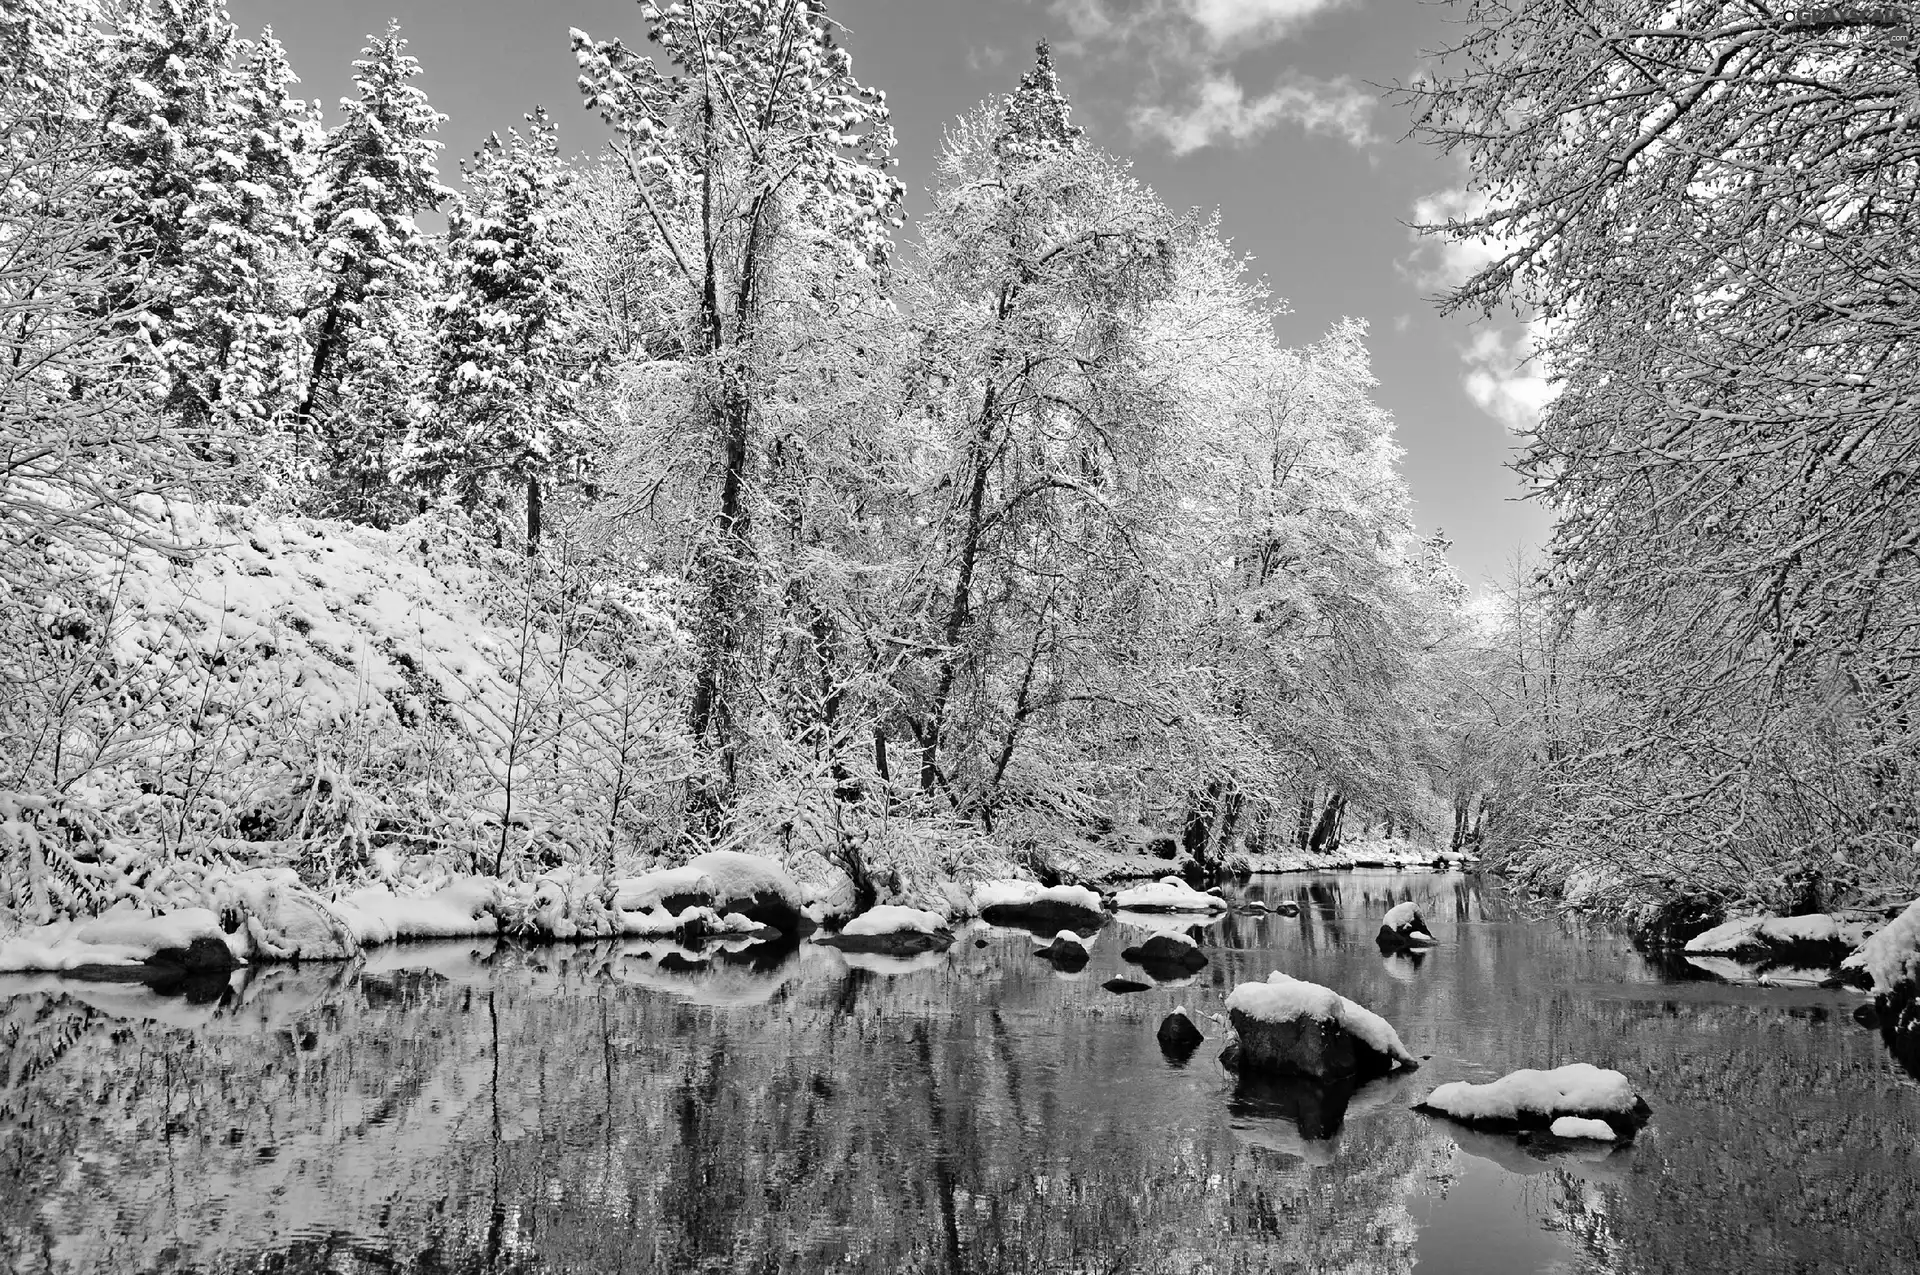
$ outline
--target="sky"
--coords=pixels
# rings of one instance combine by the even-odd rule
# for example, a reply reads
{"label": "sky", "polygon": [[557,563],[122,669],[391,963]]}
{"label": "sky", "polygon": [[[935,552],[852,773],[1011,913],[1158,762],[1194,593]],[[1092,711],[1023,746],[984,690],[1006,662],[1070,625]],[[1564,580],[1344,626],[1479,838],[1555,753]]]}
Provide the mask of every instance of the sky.
{"label": "sky", "polygon": [[[1457,163],[1407,139],[1407,110],[1380,90],[1409,80],[1449,38],[1453,7],[1415,0],[828,0],[860,81],[887,92],[898,137],[899,174],[907,189],[908,238],[946,126],[985,98],[1009,92],[1032,62],[1036,41],[1048,39],[1077,120],[1097,145],[1133,161],[1136,173],[1173,206],[1218,210],[1226,233],[1292,310],[1278,322],[1282,339],[1304,345],[1347,315],[1368,320],[1380,403],[1393,412],[1420,531],[1445,531],[1455,563],[1471,587],[1508,577],[1516,554],[1537,552],[1550,523],[1509,469],[1515,434],[1541,403],[1546,386],[1516,355],[1524,347],[1518,323],[1439,316],[1432,297],[1473,260],[1471,250],[1418,243],[1406,223],[1459,204],[1463,173]],[[443,114],[444,179],[492,132],[516,125],[534,105],[545,105],[559,123],[563,150],[596,153],[606,132],[579,104],[568,29],[640,44],[643,28],[635,0],[227,0],[244,35],[270,25],[287,48],[304,96],[321,99],[332,123],[365,36],[397,18],[425,72],[418,82]]]}

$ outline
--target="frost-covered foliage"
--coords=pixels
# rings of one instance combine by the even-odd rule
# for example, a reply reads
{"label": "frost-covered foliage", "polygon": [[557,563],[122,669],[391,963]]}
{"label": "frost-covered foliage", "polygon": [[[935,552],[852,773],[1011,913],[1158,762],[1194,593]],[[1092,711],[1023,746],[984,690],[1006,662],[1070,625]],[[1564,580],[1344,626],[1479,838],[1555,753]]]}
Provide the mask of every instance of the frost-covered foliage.
{"label": "frost-covered foliage", "polygon": [[496,870],[569,862],[598,864],[671,845],[678,825],[672,792],[692,764],[669,697],[683,658],[673,582],[589,573],[563,559],[526,564],[482,547],[457,528],[422,520],[393,532],[299,519],[273,519],[233,507],[174,504],[156,512],[172,548],[54,546],[41,577],[20,584],[0,619],[9,652],[0,763],[3,904],[37,916],[94,911],[122,899],[183,900],[211,867],[289,864],[319,882],[449,867]]}
{"label": "frost-covered foliage", "polygon": [[1500,841],[1513,867],[1556,889],[1584,871],[1592,902],[1644,918],[1684,900],[1710,911],[1749,904],[1799,912],[1851,898],[1909,897],[1920,879],[1920,719],[1914,712],[1920,662],[1920,486],[1914,479],[1920,330],[1911,300],[1920,269],[1920,190],[1905,135],[1919,81],[1906,6],[1775,6],[1747,0],[1631,0],[1595,11],[1543,3],[1475,4],[1439,74],[1411,92],[1425,137],[1470,165],[1478,214],[1434,230],[1494,247],[1493,260],[1453,295],[1451,305],[1486,310],[1511,302],[1534,311],[1542,359],[1559,379],[1521,464],[1557,513],[1553,560],[1512,639],[1536,638],[1506,677],[1523,737]]}
{"label": "frost-covered foliage", "polygon": [[1186,868],[1280,847],[1333,854],[1352,819],[1427,836],[1440,827],[1438,716],[1458,595],[1439,542],[1415,537],[1358,323],[1298,350],[1274,339],[1276,304],[1208,220],[1178,213],[1080,130],[1050,52],[947,135],[916,254],[895,259],[901,199],[885,96],[859,80],[831,17],[807,0],[705,0],[640,6],[652,57],[573,33],[587,103],[613,130],[600,163],[563,161],[546,118],[481,150],[458,193],[440,184],[438,114],[397,27],[369,37],[329,130],[295,92],[294,59],[268,34],[244,40],[220,0],[23,1],[1,14],[0,143],[10,180],[0,191],[0,680],[0,906],[45,919],[133,900],[186,907],[211,873],[274,902],[283,871],[316,890],[412,889],[476,870],[543,885],[502,905],[507,928],[614,925],[582,883],[639,857],[772,854],[850,913],[881,904],[954,912],[983,879],[1087,880],[1152,844]]}

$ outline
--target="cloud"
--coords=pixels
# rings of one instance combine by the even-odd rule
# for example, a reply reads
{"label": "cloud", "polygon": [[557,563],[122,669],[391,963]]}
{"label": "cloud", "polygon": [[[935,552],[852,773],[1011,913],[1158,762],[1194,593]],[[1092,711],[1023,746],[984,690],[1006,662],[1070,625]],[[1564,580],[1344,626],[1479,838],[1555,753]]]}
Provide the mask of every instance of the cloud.
{"label": "cloud", "polygon": [[1249,38],[1276,39],[1305,23],[1322,11],[1336,6],[1342,0],[1176,0],[1177,7],[1185,11],[1215,45],[1223,46]]}
{"label": "cloud", "polygon": [[1295,124],[1306,131],[1339,138],[1359,148],[1375,140],[1371,125],[1374,96],[1345,77],[1326,81],[1303,75],[1283,76],[1270,92],[1250,101],[1236,78],[1229,71],[1208,72],[1179,105],[1151,104],[1136,107],[1130,117],[1135,133],[1163,140],[1176,155],[1185,155],[1221,141],[1244,145],[1282,124]]}
{"label": "cloud", "polygon": [[1218,144],[1245,145],[1286,124],[1363,147],[1378,141],[1372,127],[1374,95],[1345,76],[1330,80],[1288,70],[1279,74],[1269,92],[1250,99],[1233,67],[1246,68],[1241,58],[1289,39],[1314,18],[1351,0],[1049,0],[1051,12],[1067,26],[1075,52],[1114,64],[1113,81],[1134,84],[1134,100],[1127,113],[1136,135],[1162,141],[1178,156]]}
{"label": "cloud", "polygon": [[1462,377],[1463,388],[1483,411],[1513,432],[1528,432],[1537,425],[1540,413],[1558,392],[1537,349],[1543,330],[1537,319],[1518,331],[1483,327],[1460,353],[1467,370]]}
{"label": "cloud", "polygon": [[1272,42],[1286,37],[1324,11],[1341,6],[1348,0],[1052,0],[1051,9],[1081,41],[1123,42],[1130,41],[1160,46],[1161,51],[1202,44],[1218,50]]}

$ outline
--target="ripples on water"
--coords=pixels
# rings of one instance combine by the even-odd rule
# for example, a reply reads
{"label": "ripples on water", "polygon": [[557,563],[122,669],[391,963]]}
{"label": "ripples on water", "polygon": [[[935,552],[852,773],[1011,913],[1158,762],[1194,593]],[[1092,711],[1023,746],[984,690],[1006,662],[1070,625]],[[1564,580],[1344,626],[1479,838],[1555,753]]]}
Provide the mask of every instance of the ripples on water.
{"label": "ripples on water", "polygon": [[[1063,1271],[1067,1272],[1920,1270],[1920,1090],[1849,1017],[1856,995],[1671,982],[1616,936],[1519,918],[1457,875],[1354,873],[1257,879],[1245,893],[1302,902],[1300,918],[1231,916],[1204,929],[1211,965],[1188,983],[1121,997],[1100,989],[1139,932],[1109,925],[1084,972],[1057,975],[1015,930],[966,932],[950,953],[900,964],[804,946],[788,953],[724,953],[703,962],[640,944],[522,949],[473,942],[386,949],[359,967],[250,970],[202,1004],[121,987],[0,979],[0,1269],[10,1272]],[[1349,1092],[1300,1086],[1236,1087],[1217,1065],[1220,1027],[1184,1066],[1161,1055],[1154,1027],[1175,1004],[1217,1013],[1226,989],[1277,968],[1336,988],[1394,1021],[1423,1070]],[[1537,1159],[1508,1138],[1476,1135],[1407,1110],[1436,1082],[1579,1060],[1622,1068],[1652,1101],[1656,1118],[1632,1148]],[[1443,943],[1423,961],[1379,955],[1371,938],[1386,907],[1411,897]]]}

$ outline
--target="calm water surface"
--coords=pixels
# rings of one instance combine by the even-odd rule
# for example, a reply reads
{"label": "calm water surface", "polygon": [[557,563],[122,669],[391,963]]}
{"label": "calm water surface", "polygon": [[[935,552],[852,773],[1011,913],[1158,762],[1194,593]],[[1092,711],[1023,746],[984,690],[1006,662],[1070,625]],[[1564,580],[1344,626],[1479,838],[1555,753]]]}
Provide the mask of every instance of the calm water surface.
{"label": "calm water surface", "polygon": [[[1920,1267],[1920,1089],[1851,1018],[1853,993],[1736,987],[1669,976],[1610,934],[1517,917],[1499,896],[1455,875],[1381,873],[1256,879],[1246,893],[1304,904],[1300,918],[1232,916],[1204,929],[1211,965],[1193,980],[1123,997],[1101,989],[1141,931],[1110,924],[1083,973],[1058,975],[1016,930],[968,931],[950,953],[905,963],[820,950],[706,960],[639,944],[523,950],[480,942],[388,949],[358,968],[249,971],[209,1004],[110,987],[0,979],[0,1271],[632,1272],[1897,1271]],[[1182,1066],[1161,1054],[1154,1027],[1176,1003],[1217,1013],[1226,989],[1274,969],[1329,985],[1386,1015],[1425,1064],[1417,1074],[1344,1093],[1304,1087],[1241,1089],[1217,1066],[1220,1029]],[[1656,1116],[1632,1148],[1545,1157],[1410,1112],[1434,1083],[1579,1060],[1621,1068],[1639,1083]],[[1425,961],[1381,957],[1371,939],[1387,906],[1411,897],[1443,942]]]}

